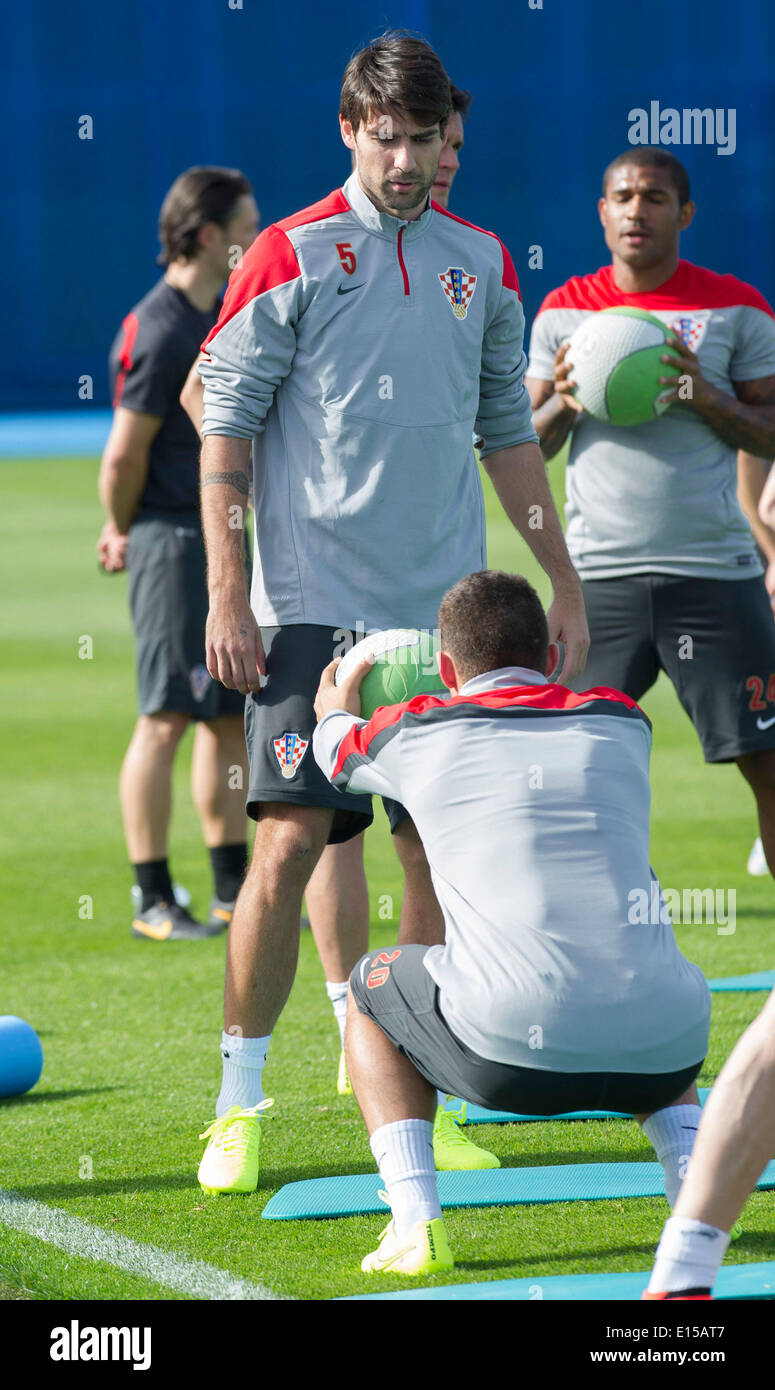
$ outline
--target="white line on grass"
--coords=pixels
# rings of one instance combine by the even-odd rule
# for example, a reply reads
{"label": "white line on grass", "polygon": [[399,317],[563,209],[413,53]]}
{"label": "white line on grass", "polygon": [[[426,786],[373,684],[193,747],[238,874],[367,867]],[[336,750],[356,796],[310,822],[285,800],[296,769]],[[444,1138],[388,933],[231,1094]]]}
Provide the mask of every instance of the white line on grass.
{"label": "white line on grass", "polygon": [[193,1298],[208,1300],[276,1300],[282,1298],[266,1286],[239,1278],[203,1261],[178,1256],[153,1245],[108,1232],[60,1209],[50,1207],[10,1191],[0,1189],[0,1222],[74,1255],[112,1265]]}

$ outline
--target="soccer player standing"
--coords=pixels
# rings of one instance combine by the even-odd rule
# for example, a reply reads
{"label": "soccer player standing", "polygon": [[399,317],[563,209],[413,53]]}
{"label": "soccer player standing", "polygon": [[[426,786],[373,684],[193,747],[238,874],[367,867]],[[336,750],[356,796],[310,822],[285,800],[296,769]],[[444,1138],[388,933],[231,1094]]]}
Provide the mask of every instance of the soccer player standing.
{"label": "soccer player standing", "polygon": [[[566,642],[570,671],[583,667],[588,639],[580,587],[570,562],[533,431],[524,383],[523,316],[512,259],[497,237],[429,206],[451,104],[449,82],[437,55],[420,39],[392,32],[353,57],[343,78],[339,122],[358,166],[341,190],[263,232],[232,277],[218,324],[205,344],[202,503],[209,575],[208,669],[228,687],[247,693],[246,728],[250,767],[248,810],[258,821],[253,858],[232,919],[227,966],[222,1086],[198,1178],[209,1191],[253,1190],[257,1184],[262,1072],[271,1033],[289,994],[297,965],[301,895],[326,842],[347,840],[371,822],[371,800],[332,789],[309,753],[319,672],[333,657],[342,632],[404,625],[433,630],[445,587],[484,562],[484,508],[472,439],[474,429],[500,501],[553,581],[550,633]],[[256,541],[251,605],[246,596],[239,537],[227,524],[228,512],[247,490],[252,440]]]}
{"label": "soccer player standing", "polygon": [[[244,765],[243,701],[211,679],[205,664],[205,628],[208,603],[199,501],[198,438],[179,402],[180,390],[202,338],[217,319],[221,291],[236,248],[247,249],[257,233],[257,209],[248,180],[237,170],[201,166],[184,172],[169,189],[160,214],[164,276],[124,320],[110,353],[115,413],[100,472],[100,497],[109,516],[97,547],[104,567],[111,572],[128,567],[138,672],[139,716],[121,771],[120,794],[128,849],[142,897],[132,925],[133,934],[155,941],[205,937],[226,927],[246,865],[245,807],[229,786],[229,769]],[[192,789],[212,863],[215,890],[208,924],[197,923],[174,899],[167,858],[173,760],[180,741],[191,720],[197,723],[192,764]]]}
{"label": "soccer player standing", "polygon": [[[733,275],[720,275],[679,259],[680,236],[695,217],[687,172],[668,151],[641,147],[617,157],[605,171],[599,212],[613,263],[590,275],[573,278],[546,298],[533,325],[527,381],[542,449],[551,458],[571,435],[567,475],[567,541],[582,582],[593,644],[584,686],[613,686],[639,701],[664,669],[697,730],[707,763],[735,762],[755,793],[763,846],[771,872],[775,872],[775,629],[759,557],[736,497],[737,450],[765,456],[775,454],[775,317],[764,297]],[[662,416],[644,425],[616,429],[586,415],[575,400],[565,355],[568,336],[588,315],[615,305],[638,306],[663,320],[675,334],[662,361],[678,364],[682,377],[661,378],[672,405]]]}

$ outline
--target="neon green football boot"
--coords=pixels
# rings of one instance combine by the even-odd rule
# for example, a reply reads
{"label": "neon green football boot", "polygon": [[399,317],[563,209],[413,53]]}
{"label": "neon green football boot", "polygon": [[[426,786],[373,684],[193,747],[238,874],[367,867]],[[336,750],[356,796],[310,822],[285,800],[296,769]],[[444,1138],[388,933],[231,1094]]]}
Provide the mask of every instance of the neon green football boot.
{"label": "neon green football boot", "polygon": [[340,1055],[337,1082],[337,1093],[342,1096],[352,1096],[353,1092],[347,1068],[344,1050],[342,1049]]}
{"label": "neon green football boot", "polygon": [[252,1108],[244,1109],[237,1105],[232,1106],[222,1117],[216,1119],[199,1137],[210,1139],[198,1169],[198,1180],[204,1191],[210,1194],[233,1192],[253,1192],[258,1184],[260,1135],[261,1123],[259,1113],[273,1104],[273,1100],[265,1099]]}
{"label": "neon green football boot", "polygon": [[413,1276],[430,1275],[454,1269],[454,1261],[448,1244],[446,1232],[442,1218],[436,1218],[430,1221],[417,1223],[400,1241],[396,1235],[393,1221],[381,1232],[379,1248],[365,1256],[361,1264],[362,1271],[366,1273],[395,1273]]}
{"label": "neon green football boot", "polygon": [[497,1156],[477,1146],[463,1132],[461,1127],[465,1122],[466,1104],[462,1101],[460,1110],[449,1110],[439,1105],[436,1113],[433,1132],[433,1142],[435,1163],[437,1171],[450,1171],[492,1169],[499,1168],[501,1164]]}

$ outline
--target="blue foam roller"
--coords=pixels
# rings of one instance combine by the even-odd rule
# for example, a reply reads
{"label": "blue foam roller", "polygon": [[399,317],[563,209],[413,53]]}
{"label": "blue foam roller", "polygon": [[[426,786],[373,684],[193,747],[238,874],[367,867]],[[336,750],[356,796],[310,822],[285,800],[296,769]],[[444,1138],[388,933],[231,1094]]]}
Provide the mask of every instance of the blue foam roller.
{"label": "blue foam roller", "polygon": [[39,1038],[30,1024],[15,1016],[0,1016],[0,1097],[8,1097],[23,1094],[34,1086],[40,1077],[43,1065],[43,1051]]}
{"label": "blue foam roller", "polygon": [[[561,1276],[537,1276],[470,1284],[450,1284],[437,1287],[414,1288],[388,1293],[375,1293],[351,1296],[337,1301],[360,1301],[364,1299],[462,1300],[557,1301],[639,1301],[651,1275],[651,1270],[634,1273],[608,1273]],[[759,1262],[721,1268],[714,1286],[714,1299],[721,1300],[775,1299],[775,1262]]]}
{"label": "blue foam roller", "polygon": [[[619,1118],[632,1119],[632,1114],[628,1112],[602,1111],[584,1111],[570,1112],[549,1116],[506,1112],[489,1110],[471,1103],[466,1103],[466,1124],[533,1122],[551,1120],[589,1120]],[[705,1104],[710,1088],[698,1088],[700,1103]],[[462,1103],[461,1099],[453,1098],[453,1108],[459,1108]]]}
{"label": "blue foam roller", "polygon": [[708,980],[708,985],[711,992],[727,992],[738,991],[742,992],[769,991],[775,987],[775,970],[770,970],[742,975]]}
{"label": "blue foam roller", "polygon": [[[608,1162],[470,1171],[440,1172],[436,1176],[441,1207],[476,1207],[585,1200],[601,1200],[665,1195],[664,1171],[658,1162]],[[333,1218],[374,1212],[385,1213],[389,1210],[379,1196],[383,1181],[378,1173],[313,1179],[287,1184],[269,1200],[262,1213],[263,1218],[273,1220]],[[775,1163],[774,1159],[768,1165],[757,1184],[758,1189],[775,1188]]]}

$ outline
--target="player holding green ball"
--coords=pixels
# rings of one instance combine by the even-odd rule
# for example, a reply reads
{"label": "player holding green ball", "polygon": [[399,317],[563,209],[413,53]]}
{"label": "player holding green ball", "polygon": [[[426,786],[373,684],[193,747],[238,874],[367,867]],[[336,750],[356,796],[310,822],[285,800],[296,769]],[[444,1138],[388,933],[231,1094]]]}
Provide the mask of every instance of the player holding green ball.
{"label": "player holding green ball", "polygon": [[[698,732],[707,763],[736,762],[756,796],[762,842],[771,872],[775,872],[775,627],[755,543],[737,500],[737,450],[772,459],[775,454],[775,317],[765,298],[734,275],[719,275],[680,258],[679,239],[696,214],[686,170],[668,150],[636,147],[616,158],[605,171],[599,213],[613,262],[591,275],[575,277],[547,296],[534,322],[526,381],[543,453],[551,459],[570,436],[566,515],[568,547],[582,581],[591,635],[591,652],[582,687],[610,686],[639,701],[664,669]],[[615,428],[581,412],[566,359],[567,339],[589,315],[616,305],[646,309],[674,330],[661,381],[671,406],[661,417],[637,426]],[[669,365],[679,367],[679,378],[667,376]]]}

